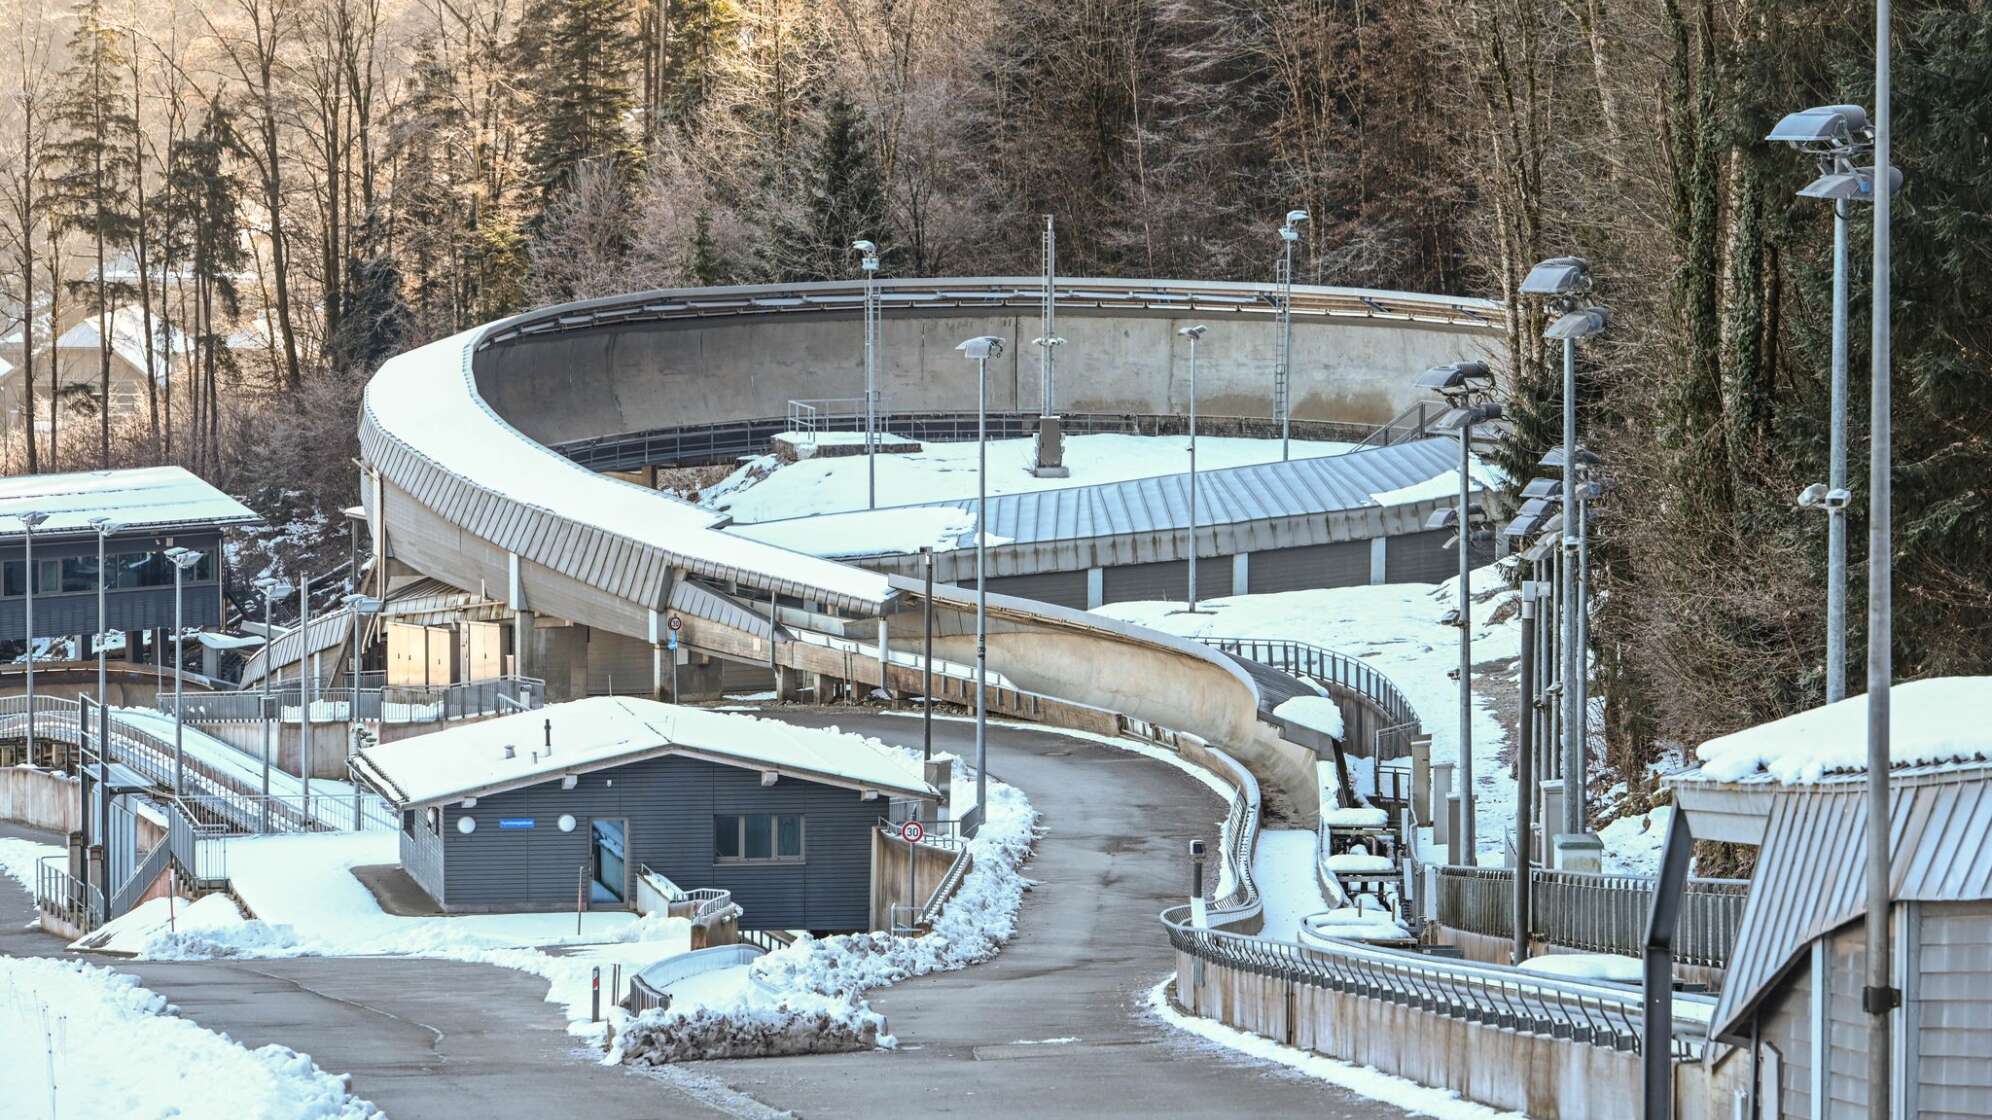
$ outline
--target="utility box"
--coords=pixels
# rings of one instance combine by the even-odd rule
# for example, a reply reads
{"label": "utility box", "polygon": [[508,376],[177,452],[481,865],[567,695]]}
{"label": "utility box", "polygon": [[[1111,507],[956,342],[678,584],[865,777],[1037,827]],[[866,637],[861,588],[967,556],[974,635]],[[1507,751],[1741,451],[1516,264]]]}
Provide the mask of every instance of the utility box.
{"label": "utility box", "polygon": [[1063,440],[1061,419],[1056,416],[1040,416],[1034,442],[1033,475],[1042,478],[1070,478],[1070,471],[1063,463]]}
{"label": "utility box", "polygon": [[387,626],[387,684],[394,686],[438,686],[454,683],[457,660],[457,636],[454,628],[447,626],[425,626],[391,621]]}

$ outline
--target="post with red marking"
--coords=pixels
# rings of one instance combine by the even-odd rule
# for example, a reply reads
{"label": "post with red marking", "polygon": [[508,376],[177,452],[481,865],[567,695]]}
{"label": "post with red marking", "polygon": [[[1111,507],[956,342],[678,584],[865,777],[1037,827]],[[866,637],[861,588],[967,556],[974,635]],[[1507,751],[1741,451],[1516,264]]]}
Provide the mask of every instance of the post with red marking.
{"label": "post with red marking", "polygon": [[600,988],[601,970],[599,965],[592,967],[591,986],[591,1022],[600,1022]]}

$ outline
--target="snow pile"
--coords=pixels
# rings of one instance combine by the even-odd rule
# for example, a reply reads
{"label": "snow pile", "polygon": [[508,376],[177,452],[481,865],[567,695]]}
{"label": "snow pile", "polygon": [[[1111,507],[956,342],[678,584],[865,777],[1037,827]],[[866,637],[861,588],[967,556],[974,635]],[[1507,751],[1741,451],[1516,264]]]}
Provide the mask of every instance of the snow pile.
{"label": "snow pile", "polygon": [[23,888],[31,893],[36,889],[37,863],[41,858],[65,855],[65,847],[14,837],[0,837],[0,870],[21,884]]}
{"label": "snow pile", "polygon": [[[1457,499],[1461,483],[1460,471],[1451,469],[1424,481],[1388,491],[1371,493],[1370,500],[1378,506],[1390,506],[1445,499]],[[1504,483],[1504,477],[1497,467],[1475,458],[1471,469],[1472,489],[1481,492],[1501,487]]]}
{"label": "snow pile", "polygon": [[1394,916],[1372,904],[1336,908],[1309,917],[1304,924],[1305,931],[1314,937],[1368,941],[1399,941],[1409,939],[1409,929]]}
{"label": "snow pile", "polygon": [[[227,895],[213,894],[194,901],[184,897],[158,897],[145,902],[72,943],[70,948],[164,959],[204,959],[212,957],[249,955],[234,948],[246,923],[237,905]],[[255,941],[295,941],[286,927],[270,927],[257,922],[258,932],[252,936]],[[214,938],[215,951],[182,947],[206,945],[208,938]]]}
{"label": "snow pile", "polygon": [[0,1048],[12,1057],[0,1065],[0,1097],[10,1114],[85,1117],[160,1117],[285,1120],[385,1120],[370,1103],[350,1096],[345,1079],[319,1070],[309,1057],[275,1044],[252,1051],[174,1015],[163,997],[139,986],[135,978],[74,961],[30,958],[0,958]]}
{"label": "snow pile", "polygon": [[[895,1044],[883,1019],[862,999],[865,991],[929,973],[956,970],[992,957],[1012,935],[1027,881],[1020,872],[1036,837],[1036,814],[1020,790],[991,779],[984,825],[968,845],[971,867],[926,936],[908,937],[881,932],[803,938],[748,965],[701,974],[688,984],[672,986],[673,1007],[630,1019],[619,1012],[607,1036],[607,1062],[657,1063],[705,1058],[825,1052]],[[954,790],[973,789],[973,774],[956,758],[952,780]],[[912,751],[889,747],[911,759]]]}
{"label": "snow pile", "polygon": [[1643,962],[1638,958],[1608,954],[1559,953],[1535,957],[1522,962],[1517,966],[1520,970],[1541,975],[1570,979],[1596,980],[1626,984],[1640,984],[1643,980]]}
{"label": "snow pile", "polygon": [[[1868,697],[1863,694],[1714,739],[1700,746],[1701,766],[1676,780],[1815,782],[1828,774],[1867,770]],[[1942,677],[1893,685],[1889,702],[1891,766],[1899,767],[1992,759],[1992,677]]]}
{"label": "snow pile", "polygon": [[[877,510],[790,519],[737,527],[731,530],[737,535],[802,552],[829,558],[917,552],[922,546],[944,551],[973,546],[974,511],[953,506]],[[992,535],[990,544],[1004,543]]]}
{"label": "snow pile", "polygon": [[1388,874],[1397,869],[1390,857],[1362,852],[1344,852],[1326,857],[1323,863],[1328,870],[1341,874]]}
{"label": "snow pile", "polygon": [[1262,897],[1263,936],[1276,940],[1291,940],[1297,938],[1303,919],[1327,907],[1316,873],[1316,834],[1309,830],[1261,830],[1253,857],[1253,877]]}
{"label": "snow pile", "polygon": [[1370,829],[1387,827],[1389,814],[1384,810],[1373,806],[1326,808],[1321,813],[1322,827],[1345,828],[1363,828]]}
{"label": "snow pile", "polygon": [[1345,734],[1343,715],[1336,701],[1326,696],[1296,696],[1281,703],[1274,710],[1273,715],[1319,732],[1339,741]]}

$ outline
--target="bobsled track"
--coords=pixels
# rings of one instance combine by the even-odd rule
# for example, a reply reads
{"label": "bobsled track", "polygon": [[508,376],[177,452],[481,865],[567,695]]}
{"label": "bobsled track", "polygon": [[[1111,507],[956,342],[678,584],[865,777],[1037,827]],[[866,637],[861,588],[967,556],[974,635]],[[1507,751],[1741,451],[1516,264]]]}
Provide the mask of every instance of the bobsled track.
{"label": "bobsled track", "polygon": [[[922,594],[918,583],[722,533],[723,517],[581,466],[548,444],[590,444],[634,434],[665,437],[779,421],[792,401],[862,395],[861,286],[851,282],[651,292],[544,309],[455,335],[389,360],[367,388],[361,424],[365,501],[384,571],[429,576],[513,611],[525,673],[547,678],[551,699],[585,692],[588,660],[610,659],[661,684],[665,620],[677,615],[690,656],[767,666],[787,685],[830,679],[861,695],[872,688],[918,692]],[[1266,782],[1270,805],[1306,825],[1316,809],[1315,747],[1287,740],[1269,714],[1293,680],[1202,645],[1045,603],[991,595],[991,711],[1115,733],[1127,719],[1220,744]],[[1199,354],[1200,408],[1206,415],[1269,419],[1278,322],[1269,285],[1070,279],[1058,287],[1062,348],[1054,404],[1073,413],[1165,416],[1186,410],[1186,353],[1178,326],[1207,321],[1225,340]],[[1293,298],[1293,419],[1377,427],[1416,401],[1414,374],[1433,364],[1484,356],[1499,330],[1500,307],[1483,300],[1299,286]],[[962,338],[993,333],[1013,342],[991,371],[990,408],[1004,414],[1040,408],[1035,331],[1041,298],[1037,279],[885,280],[878,382],[882,409],[894,415],[974,412],[974,367],[953,350]],[[973,652],[968,590],[936,589],[938,693],[961,701]],[[679,438],[654,438],[647,462],[622,456],[623,469],[700,460]],[[1361,720],[1362,689],[1335,689]],[[1394,714],[1378,710],[1363,732],[1388,726]],[[1372,736],[1356,733],[1350,749],[1367,751]]]}

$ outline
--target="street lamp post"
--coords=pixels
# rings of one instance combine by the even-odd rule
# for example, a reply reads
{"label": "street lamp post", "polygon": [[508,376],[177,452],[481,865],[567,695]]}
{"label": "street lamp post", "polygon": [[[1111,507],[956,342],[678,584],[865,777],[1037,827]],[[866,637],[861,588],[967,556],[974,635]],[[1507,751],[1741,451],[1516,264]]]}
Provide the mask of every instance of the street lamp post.
{"label": "street lamp post", "polygon": [[[1868,844],[1866,937],[1867,981],[1862,1004],[1870,1016],[1868,1089],[1870,1120],[1887,1120],[1891,1108],[1892,1042],[1891,1011],[1900,1003],[1900,993],[1891,983],[1890,814],[1889,774],[1892,667],[1892,385],[1891,255],[1892,189],[1874,192],[1871,331],[1870,474],[1867,670],[1868,720]],[[1874,148],[1876,169],[1892,173],[1891,0],[1876,0],[1876,110]]]}
{"label": "street lamp post", "polygon": [[1197,344],[1208,328],[1202,324],[1180,328],[1178,334],[1189,339],[1189,403],[1188,412],[1189,434],[1188,454],[1189,460],[1188,491],[1188,548],[1187,613],[1196,613],[1198,604],[1196,531],[1198,508],[1197,441]]}
{"label": "street lamp post", "polygon": [[[96,530],[98,547],[97,562],[98,573],[96,629],[97,691],[97,738],[99,795],[106,823],[108,819],[110,777],[108,767],[110,732],[107,699],[107,672],[106,649],[108,632],[106,591],[108,579],[106,540],[126,528],[106,516],[98,515],[88,519]],[[100,827],[99,844],[104,848],[102,882],[109,888],[108,860],[109,855],[107,826]],[[79,726],[79,754],[81,745]]]}
{"label": "street lamp post", "polygon": [[261,775],[262,807],[260,817],[260,832],[269,833],[269,826],[271,789],[270,785],[273,747],[272,736],[272,720],[271,681],[274,671],[274,635],[272,611],[274,601],[288,597],[293,589],[288,581],[266,576],[255,582],[263,596],[264,606],[264,671],[262,677],[262,698],[259,708],[261,716],[263,745]]}
{"label": "street lamp post", "polygon": [[957,349],[978,365],[978,486],[976,530],[976,685],[975,724],[976,782],[975,832],[986,818],[987,768],[986,713],[987,703],[987,614],[985,569],[987,532],[987,361],[1002,354],[1004,341],[998,336],[980,336],[959,344]]}
{"label": "street lamp post", "polygon": [[33,610],[37,576],[33,552],[33,538],[35,529],[47,520],[49,515],[43,511],[28,511],[17,515],[24,531],[25,571],[24,627],[26,668],[25,675],[26,703],[26,747],[28,760],[33,763],[35,746],[35,698],[34,685],[35,655]]}
{"label": "street lamp post", "polygon": [[1298,225],[1309,220],[1309,211],[1302,209],[1289,210],[1279,231],[1282,244],[1282,253],[1278,276],[1279,300],[1279,347],[1275,381],[1275,405],[1280,426],[1282,447],[1282,462],[1290,458],[1291,330],[1292,279],[1294,247],[1299,239]]}
{"label": "street lamp post", "polygon": [[1550,258],[1534,266],[1519,288],[1519,295],[1543,298],[1560,317],[1545,331],[1544,338],[1562,342],[1562,507],[1566,514],[1559,574],[1564,585],[1561,636],[1563,698],[1564,832],[1575,836],[1586,832],[1586,762],[1588,714],[1579,707],[1585,703],[1580,677],[1588,671],[1577,618],[1584,605],[1579,594],[1583,541],[1572,531],[1572,520],[1578,516],[1575,473],[1577,453],[1575,361],[1575,341],[1603,331],[1609,315],[1602,307],[1580,307],[1581,298],[1591,287],[1587,261],[1577,257]]}
{"label": "street lamp post", "polygon": [[922,694],[923,761],[932,760],[932,691],[934,555],[932,545],[923,545],[920,549],[925,585],[923,620],[923,687]]}
{"label": "street lamp post", "polygon": [[174,567],[174,754],[173,791],[176,797],[183,795],[183,716],[182,712],[183,682],[183,604],[182,581],[185,570],[202,560],[202,552],[180,547],[166,549],[164,554]]}
{"label": "street lamp post", "polygon": [[1456,426],[1460,447],[1460,486],[1456,508],[1437,510],[1426,522],[1426,529],[1455,528],[1458,551],[1459,581],[1457,607],[1446,615],[1446,620],[1460,629],[1458,748],[1461,808],[1459,834],[1462,857],[1469,867],[1478,865],[1471,724],[1472,709],[1471,610],[1470,574],[1476,515],[1482,512],[1471,500],[1471,442],[1473,425],[1499,418],[1503,412],[1497,402],[1476,399],[1493,390],[1493,375],[1483,362],[1462,362],[1429,369],[1417,379],[1417,387],[1441,393],[1453,407],[1437,427]]}
{"label": "street lamp post", "polygon": [[876,352],[879,309],[876,282],[879,260],[875,243],[869,240],[854,240],[851,248],[862,255],[861,266],[864,276],[863,322],[864,338],[866,418],[866,447],[868,482],[868,509],[876,509],[876,451],[878,440],[876,430]]}
{"label": "street lamp post", "polygon": [[[360,708],[361,695],[362,653],[368,621],[382,610],[382,599],[361,594],[348,594],[343,601],[353,614],[352,631],[353,650],[348,751],[349,768],[364,731]],[[354,784],[352,792],[352,830],[358,832],[362,826],[359,787]],[[383,728],[385,721],[385,696],[383,690],[380,718]]]}
{"label": "street lamp post", "polygon": [[309,656],[310,592],[311,577],[306,573],[299,580],[299,620],[297,625],[299,674],[299,741],[300,811],[308,818],[312,762],[310,716],[310,680],[308,676],[311,660]]}

